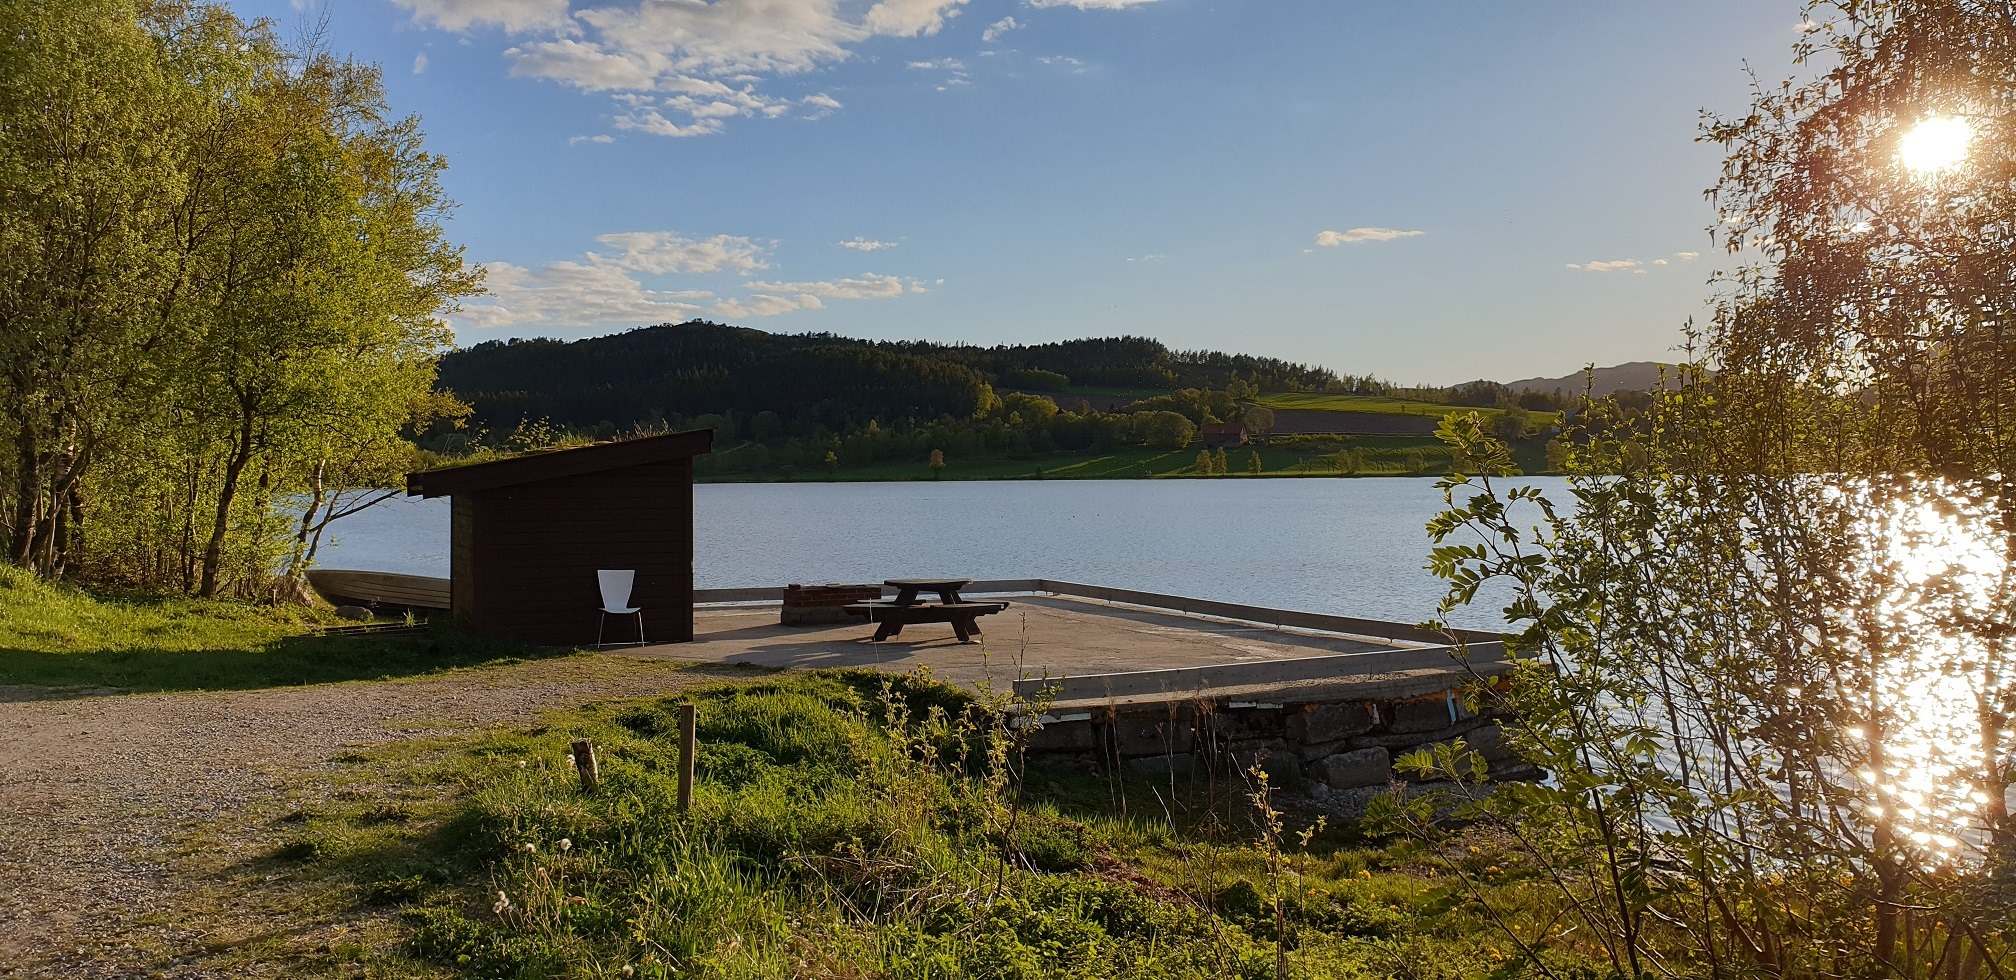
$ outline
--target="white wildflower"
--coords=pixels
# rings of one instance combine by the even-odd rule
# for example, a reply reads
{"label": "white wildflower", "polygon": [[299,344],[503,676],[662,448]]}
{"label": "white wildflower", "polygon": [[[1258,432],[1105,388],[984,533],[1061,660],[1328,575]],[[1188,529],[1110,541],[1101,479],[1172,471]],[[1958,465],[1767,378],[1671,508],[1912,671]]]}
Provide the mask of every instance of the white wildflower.
{"label": "white wildflower", "polygon": [[511,903],[506,892],[500,891],[497,894],[498,898],[497,902],[493,905],[493,913],[501,914],[511,907]]}
{"label": "white wildflower", "polygon": [[558,849],[562,852],[570,851],[573,846],[570,839],[564,838],[558,842]]}
{"label": "white wildflower", "polygon": [[528,842],[523,845],[523,850],[528,854],[536,852],[536,846],[534,843]]}

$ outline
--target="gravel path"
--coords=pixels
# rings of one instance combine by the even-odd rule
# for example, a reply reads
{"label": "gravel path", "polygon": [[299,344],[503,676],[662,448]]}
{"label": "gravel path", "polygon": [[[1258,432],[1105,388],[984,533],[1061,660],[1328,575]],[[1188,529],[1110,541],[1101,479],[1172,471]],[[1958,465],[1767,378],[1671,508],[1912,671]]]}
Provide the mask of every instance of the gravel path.
{"label": "gravel path", "polygon": [[[185,852],[188,840],[219,818],[261,813],[299,797],[333,768],[335,757],[388,742],[442,735],[496,723],[528,723],[545,711],[597,700],[648,695],[714,679],[679,662],[642,656],[603,655],[455,672],[428,680],[349,683],[222,693],[126,695],[0,687],[0,977],[210,976],[192,956],[175,956],[202,943],[204,934],[177,917],[178,899],[215,883],[216,854],[199,861]],[[270,841],[247,841],[233,859],[247,858]]]}

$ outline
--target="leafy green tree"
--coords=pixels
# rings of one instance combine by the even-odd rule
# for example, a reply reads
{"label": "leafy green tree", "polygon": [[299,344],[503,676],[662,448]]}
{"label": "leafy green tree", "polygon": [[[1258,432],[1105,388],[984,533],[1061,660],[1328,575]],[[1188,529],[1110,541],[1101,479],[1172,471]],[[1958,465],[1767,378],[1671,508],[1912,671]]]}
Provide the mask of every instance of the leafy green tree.
{"label": "leafy green tree", "polygon": [[934,480],[940,478],[947,465],[943,450],[933,449],[930,454],[929,464]]}
{"label": "leafy green tree", "polygon": [[425,152],[416,122],[388,117],[375,69],[283,48],[263,24],[247,24],[220,6],[175,2],[130,6],[97,0],[32,0],[0,11],[0,390],[14,451],[2,462],[9,560],[54,575],[79,566],[95,575],[216,594],[231,576],[246,590],[269,578],[282,558],[306,559],[288,511],[305,492],[325,528],[354,479],[385,480],[403,428],[430,415],[434,361],[447,337],[436,315],[478,284],[442,231],[441,160]]}
{"label": "leafy green tree", "polygon": [[1150,411],[1127,415],[1128,424],[1135,439],[1141,444],[1151,448],[1170,449],[1181,449],[1188,445],[1196,438],[1197,426],[1179,413],[1164,411]]}
{"label": "leafy green tree", "polygon": [[17,564],[60,575],[69,561],[88,501],[86,479],[94,464],[117,452],[134,408],[122,395],[146,392],[154,376],[150,354],[172,340],[174,250],[166,233],[184,181],[182,138],[194,112],[150,33],[128,5],[111,0],[10,3],[0,7],[0,256],[0,418],[12,443],[7,457],[7,558]]}
{"label": "leafy green tree", "polygon": [[1257,476],[1262,474],[1263,470],[1263,465],[1261,457],[1257,450],[1249,452],[1247,472],[1251,475]]}
{"label": "leafy green tree", "polygon": [[372,425],[376,401],[398,412],[427,395],[435,358],[449,338],[434,313],[457,296],[473,291],[476,282],[432,216],[443,206],[438,181],[442,161],[423,152],[412,120],[388,120],[375,70],[321,56],[297,65],[269,43],[251,81],[235,94],[236,123],[228,141],[205,158],[217,196],[197,201],[210,220],[206,246],[197,251],[191,331],[177,375],[187,383],[182,398],[197,426],[216,426],[223,467],[197,592],[215,595],[224,548],[246,469],[264,456],[281,453],[331,427]]}
{"label": "leafy green tree", "polygon": [[836,453],[832,451],[827,451],[824,456],[823,461],[829,476],[836,475],[840,464],[840,461]]}
{"label": "leafy green tree", "polygon": [[1262,441],[1273,429],[1276,421],[1273,410],[1260,405],[1252,405],[1244,408],[1239,418],[1253,439]]}
{"label": "leafy green tree", "polygon": [[1493,436],[1501,441],[1509,442],[1525,438],[1539,431],[1540,421],[1533,413],[1517,406],[1510,406],[1498,412],[1490,420],[1490,430]]}
{"label": "leafy green tree", "polygon": [[[1717,369],[1684,371],[1633,420],[1613,404],[1592,407],[1567,455],[1573,510],[1500,483],[1510,459],[1473,419],[1447,419],[1444,432],[1470,476],[1444,480],[1451,510],[1433,524],[1435,568],[1452,582],[1445,612],[1477,599],[1488,584],[1509,589],[1514,648],[1530,656],[1508,690],[1514,747],[1555,776],[1459,814],[1513,829],[1581,929],[1600,940],[1621,976],[1664,971],[1676,949],[1709,976],[2006,977],[2014,930],[2008,881],[2016,840],[2006,804],[2016,763],[2016,605],[2016,495],[2016,338],[2011,338],[2016,224],[2016,23],[2001,5],[1972,2],[1812,3],[1798,53],[1818,76],[1758,90],[1750,110],[1708,128],[1728,152],[1716,198],[1732,259],[1713,323],[1690,336],[1695,360]],[[1463,762],[1413,759],[1461,778]],[[1533,945],[1526,956],[1546,968],[1550,953]],[[1399,822],[1423,832],[1418,806]]]}
{"label": "leafy green tree", "polygon": [[1193,467],[1195,474],[1202,476],[1212,475],[1214,471],[1214,462],[1209,451],[1199,451]]}

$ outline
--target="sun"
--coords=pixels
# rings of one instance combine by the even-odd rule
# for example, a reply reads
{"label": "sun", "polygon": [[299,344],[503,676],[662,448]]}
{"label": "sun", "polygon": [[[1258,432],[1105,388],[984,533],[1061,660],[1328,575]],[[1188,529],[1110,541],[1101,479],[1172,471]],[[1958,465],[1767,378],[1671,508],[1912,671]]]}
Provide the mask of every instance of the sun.
{"label": "sun", "polygon": [[1951,117],[1928,117],[1917,124],[1903,136],[1898,154],[1904,166],[1915,175],[1924,176],[1940,174],[1957,168],[1965,163],[1974,134],[1971,125],[1963,119]]}

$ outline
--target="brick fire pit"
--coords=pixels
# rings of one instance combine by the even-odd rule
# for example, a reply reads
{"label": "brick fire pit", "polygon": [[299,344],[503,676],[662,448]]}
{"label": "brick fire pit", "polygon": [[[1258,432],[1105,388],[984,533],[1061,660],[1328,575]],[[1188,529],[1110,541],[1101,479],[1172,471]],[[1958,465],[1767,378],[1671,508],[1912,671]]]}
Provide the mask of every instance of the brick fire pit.
{"label": "brick fire pit", "polygon": [[783,596],[780,623],[785,626],[821,626],[848,622],[852,620],[845,611],[846,606],[853,603],[876,601],[882,599],[883,587],[879,584],[828,584],[819,585],[788,584]]}

